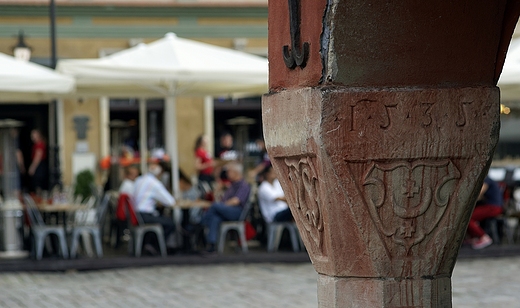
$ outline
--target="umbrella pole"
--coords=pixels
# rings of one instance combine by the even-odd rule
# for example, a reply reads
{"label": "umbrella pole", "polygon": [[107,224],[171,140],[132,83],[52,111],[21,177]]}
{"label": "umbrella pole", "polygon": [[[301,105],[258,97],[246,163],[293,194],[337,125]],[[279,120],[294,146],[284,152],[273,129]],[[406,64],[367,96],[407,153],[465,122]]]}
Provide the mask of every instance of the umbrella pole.
{"label": "umbrella pole", "polygon": [[214,105],[212,96],[205,96],[204,101],[204,133],[208,138],[208,149],[212,156],[215,156],[214,149]]}
{"label": "umbrella pole", "polygon": [[144,174],[147,172],[147,125],[146,112],[147,114],[146,107],[146,100],[143,98],[139,98],[139,126],[140,140],[139,144],[140,158],[140,163],[141,173]]}
{"label": "umbrella pole", "polygon": [[165,139],[166,149],[167,153],[171,156],[171,166],[172,172],[171,176],[172,180],[172,193],[176,199],[180,199],[179,176],[179,162],[177,134],[176,107],[176,102],[174,96],[169,96],[165,98],[164,116],[166,133],[165,131]]}

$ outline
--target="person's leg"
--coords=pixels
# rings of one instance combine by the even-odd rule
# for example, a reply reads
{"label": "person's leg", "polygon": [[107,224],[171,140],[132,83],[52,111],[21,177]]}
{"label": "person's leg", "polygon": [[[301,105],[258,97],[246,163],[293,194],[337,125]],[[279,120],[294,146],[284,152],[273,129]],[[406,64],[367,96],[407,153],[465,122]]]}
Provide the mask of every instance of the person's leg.
{"label": "person's leg", "polygon": [[292,216],[291,212],[289,208],[286,209],[281,211],[277,213],[273,219],[274,222],[285,222],[292,221]]}
{"label": "person's leg", "polygon": [[480,225],[480,222],[486,219],[496,217],[502,213],[502,208],[497,206],[489,205],[476,206],[472,215],[468,227],[468,233],[473,239],[472,247],[475,249],[480,249],[486,247],[493,243],[492,239],[487,235]]}
{"label": "person's leg", "polygon": [[225,204],[221,203],[217,203],[212,206],[217,215],[218,215],[225,221],[234,221],[239,219],[242,212],[242,207],[234,206],[226,206]]}
{"label": "person's leg", "polygon": [[214,203],[208,210],[204,215],[202,220],[202,224],[208,228],[208,233],[206,238],[209,245],[210,245],[210,249],[216,244],[221,222],[224,221],[228,221],[237,220],[240,216],[241,211],[242,213],[242,208],[238,207],[233,207],[227,206],[222,203]]}
{"label": "person's leg", "polygon": [[212,216],[211,217],[207,226],[208,227],[208,231],[206,239],[207,239],[207,242],[210,246],[210,250],[214,249],[214,246],[216,243],[219,232],[220,225],[222,221],[222,218],[217,214],[216,214]]}
{"label": "person's leg", "polygon": [[214,203],[203,215],[201,222],[202,225],[207,228],[206,241],[209,246],[209,250],[214,250],[214,247],[218,233],[218,230],[221,220],[220,216],[216,213],[216,203]]}
{"label": "person's leg", "polygon": [[476,206],[474,210],[470,219],[470,222],[468,226],[468,233],[473,237],[480,237],[484,235],[485,231],[480,227],[479,222],[480,222],[486,219],[496,217],[502,213],[502,208],[497,206],[489,205],[484,205],[480,206]]}

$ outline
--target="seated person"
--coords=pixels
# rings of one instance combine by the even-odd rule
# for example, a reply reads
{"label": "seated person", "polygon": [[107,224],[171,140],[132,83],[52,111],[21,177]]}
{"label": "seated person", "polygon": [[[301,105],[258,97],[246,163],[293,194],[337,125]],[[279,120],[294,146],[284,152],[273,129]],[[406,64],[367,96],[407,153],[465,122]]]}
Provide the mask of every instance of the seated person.
{"label": "seated person", "polygon": [[175,225],[173,219],[170,217],[161,216],[157,210],[157,205],[168,206],[172,207],[175,203],[175,199],[168,191],[159,179],[162,175],[164,169],[160,163],[156,162],[149,163],[148,173],[137,178],[135,182],[134,195],[133,193],[134,205],[145,223],[159,223],[163,226],[165,241],[172,234],[175,229]]}
{"label": "seated person", "polygon": [[471,237],[470,241],[473,249],[481,249],[490,245],[494,242],[489,235],[487,235],[480,225],[480,222],[486,219],[496,217],[502,213],[502,203],[503,203],[501,190],[497,183],[487,176],[486,176],[478,198],[477,203],[470,219],[467,231],[469,236]]}
{"label": "seated person", "polygon": [[119,193],[123,194],[123,193],[128,195],[133,198],[135,180],[139,175],[139,169],[135,166],[131,165],[126,167],[125,166],[124,172],[125,178],[121,184],[119,189]]}
{"label": "seated person", "polygon": [[227,173],[227,177],[231,183],[220,199],[220,202],[214,202],[202,218],[202,224],[208,228],[207,240],[209,253],[215,251],[215,246],[220,227],[221,221],[234,221],[238,220],[244,207],[248,200],[250,192],[250,185],[243,179],[243,168],[241,164],[237,162],[231,162],[223,166]]}
{"label": "seated person", "polygon": [[[190,200],[194,201],[200,199],[201,193],[197,187],[193,185],[190,179],[179,169],[179,187],[181,191],[182,195],[182,199],[186,200]],[[196,224],[200,223],[202,212],[202,208],[197,207],[189,208],[189,223]]]}
{"label": "seated person", "polygon": [[276,177],[276,175],[272,166],[268,166],[264,171],[262,176],[264,180],[263,180],[258,189],[258,198],[260,209],[266,223],[277,222],[283,222],[292,221],[292,215],[286,201],[283,189]]}

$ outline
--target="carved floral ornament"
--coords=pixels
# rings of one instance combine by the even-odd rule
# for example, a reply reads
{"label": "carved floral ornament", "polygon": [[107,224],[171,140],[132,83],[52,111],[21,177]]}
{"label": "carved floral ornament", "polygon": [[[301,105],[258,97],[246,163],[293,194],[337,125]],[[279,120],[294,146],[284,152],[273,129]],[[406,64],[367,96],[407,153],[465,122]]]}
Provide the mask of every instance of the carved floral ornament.
{"label": "carved floral ornament", "polygon": [[314,160],[316,158],[304,156],[306,157],[295,157],[285,158],[284,162],[288,169],[288,175],[290,182],[293,186],[293,190],[296,194],[296,208],[293,208],[293,214],[303,225],[305,230],[309,235],[318,250],[321,252],[323,227],[323,218],[320,209],[319,184]]}

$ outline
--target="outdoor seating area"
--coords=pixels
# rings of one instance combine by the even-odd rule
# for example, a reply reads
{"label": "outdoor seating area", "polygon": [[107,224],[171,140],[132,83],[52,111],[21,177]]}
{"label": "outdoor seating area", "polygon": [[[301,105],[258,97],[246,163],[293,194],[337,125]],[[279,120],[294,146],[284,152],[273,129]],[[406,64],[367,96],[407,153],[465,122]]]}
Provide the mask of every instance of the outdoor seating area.
{"label": "outdoor seating area", "polygon": [[493,239],[494,243],[511,244],[520,244],[520,168],[510,167],[491,167],[488,174],[490,178],[499,183],[499,185],[503,194],[503,210],[502,214],[496,217],[488,219],[483,223],[484,227]]}
{"label": "outdoor seating area", "polygon": [[[38,195],[23,194],[24,226],[19,231],[24,244],[23,249],[29,251],[28,259],[41,260],[50,258],[69,259],[135,257],[170,257],[190,255],[204,255],[204,246],[200,246],[200,240],[204,241],[204,231],[200,232],[200,226],[194,225],[190,222],[190,211],[197,209],[206,210],[212,202],[199,199],[195,200],[179,200],[175,207],[167,214],[175,221],[179,222],[167,248],[161,225],[144,223],[128,195],[120,194],[116,191],[107,192],[85,198],[79,197],[75,198],[69,193],[56,193],[63,197],[44,198]],[[246,254],[251,251],[255,253],[280,252],[300,252],[301,239],[294,223],[266,224],[261,217],[256,194],[252,193],[238,220],[222,223],[218,242],[218,253],[224,255],[237,255]],[[146,233],[152,233],[159,253],[155,254],[145,250],[143,241]],[[254,237],[246,239],[246,221],[253,230]],[[112,230],[114,220],[119,220],[123,230]],[[118,241],[114,241],[115,236]]]}

